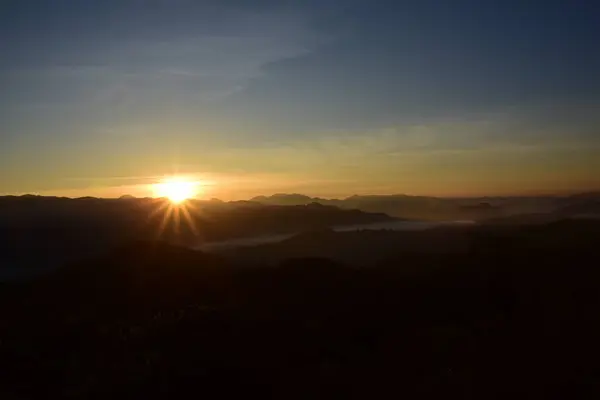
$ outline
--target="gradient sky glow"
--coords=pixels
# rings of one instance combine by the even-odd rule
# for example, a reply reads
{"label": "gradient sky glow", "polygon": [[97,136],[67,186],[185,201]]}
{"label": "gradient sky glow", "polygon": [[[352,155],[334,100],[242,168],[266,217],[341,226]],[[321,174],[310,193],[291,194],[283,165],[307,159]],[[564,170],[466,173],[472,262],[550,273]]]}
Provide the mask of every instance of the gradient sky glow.
{"label": "gradient sky glow", "polygon": [[75,196],[151,195],[148,185],[169,174],[180,173],[204,181],[203,196],[235,199],[276,192],[302,192],[310,195],[342,197],[358,193],[396,193],[461,196],[600,190],[600,4],[592,1],[454,0],[387,1],[335,0],[276,1],[108,0],[7,0],[0,2],[0,194],[36,193]]}

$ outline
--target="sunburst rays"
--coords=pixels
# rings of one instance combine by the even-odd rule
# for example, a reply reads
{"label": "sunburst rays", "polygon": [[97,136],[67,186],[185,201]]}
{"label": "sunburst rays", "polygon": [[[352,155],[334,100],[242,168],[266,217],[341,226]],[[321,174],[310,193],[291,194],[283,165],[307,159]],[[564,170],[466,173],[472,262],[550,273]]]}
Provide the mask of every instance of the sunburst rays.
{"label": "sunburst rays", "polygon": [[197,225],[197,219],[200,211],[192,200],[188,199],[181,202],[175,203],[167,199],[157,199],[157,205],[148,215],[150,220],[160,219],[156,232],[154,232],[154,239],[157,240],[167,237],[174,237],[178,240],[184,240],[191,235],[196,238],[200,239],[200,232]]}

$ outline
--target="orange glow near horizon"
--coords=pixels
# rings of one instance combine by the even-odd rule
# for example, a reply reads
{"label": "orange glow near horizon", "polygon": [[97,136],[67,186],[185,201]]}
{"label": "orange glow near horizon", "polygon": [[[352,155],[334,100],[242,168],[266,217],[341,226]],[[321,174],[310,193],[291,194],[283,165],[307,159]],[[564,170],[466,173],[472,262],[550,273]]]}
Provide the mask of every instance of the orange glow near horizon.
{"label": "orange glow near horizon", "polygon": [[187,202],[186,200],[195,198],[202,193],[202,186],[205,182],[192,179],[182,176],[173,176],[162,179],[159,183],[151,184],[150,186],[155,197],[164,198],[168,200],[158,202],[156,209],[151,212],[150,218],[160,217],[160,222],[156,234],[158,239],[167,231],[171,231],[171,234],[179,234],[181,229],[186,227],[198,237],[199,232],[195,224],[195,216],[199,211],[194,202]]}
{"label": "orange glow near horizon", "polygon": [[152,185],[152,190],[155,197],[159,197],[168,198],[173,204],[178,204],[188,199],[196,197],[200,192],[200,182],[186,179],[182,177],[171,177]]}

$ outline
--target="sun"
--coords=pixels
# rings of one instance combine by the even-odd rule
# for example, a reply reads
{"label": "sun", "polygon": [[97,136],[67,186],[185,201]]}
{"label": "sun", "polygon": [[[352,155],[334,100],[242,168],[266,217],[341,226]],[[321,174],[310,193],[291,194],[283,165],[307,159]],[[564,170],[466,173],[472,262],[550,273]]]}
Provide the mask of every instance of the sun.
{"label": "sun", "polygon": [[179,177],[172,177],[174,178],[169,178],[153,185],[153,192],[156,197],[166,197],[173,203],[178,204],[197,195],[199,191],[199,182],[189,180]]}
{"label": "sun", "polygon": [[181,236],[182,230],[193,233],[194,237],[198,238],[200,232],[196,224],[198,217],[202,212],[198,203],[193,201],[186,201],[187,199],[196,198],[199,194],[204,193],[204,189],[207,184],[206,180],[198,181],[190,177],[174,175],[167,177],[149,186],[153,193],[153,197],[158,198],[154,203],[155,208],[148,213],[149,220],[153,220],[158,217],[160,220],[156,234],[156,239],[161,238],[165,234],[172,239],[179,238],[178,240],[187,240],[185,235]]}

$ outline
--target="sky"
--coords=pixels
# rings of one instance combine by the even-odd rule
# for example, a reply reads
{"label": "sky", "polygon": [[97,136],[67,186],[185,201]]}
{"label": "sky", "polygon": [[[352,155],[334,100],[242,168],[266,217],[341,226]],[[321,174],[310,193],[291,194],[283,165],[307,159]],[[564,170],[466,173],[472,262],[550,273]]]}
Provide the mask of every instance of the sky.
{"label": "sky", "polygon": [[230,200],[280,192],[296,192],[325,197],[395,193],[443,196],[509,195],[600,190],[600,5],[594,1],[452,0],[389,1],[379,0],[229,0],[4,0],[0,2],[0,194],[34,193],[73,196],[150,195],[148,186],[165,176],[180,175],[202,182],[202,197]]}

